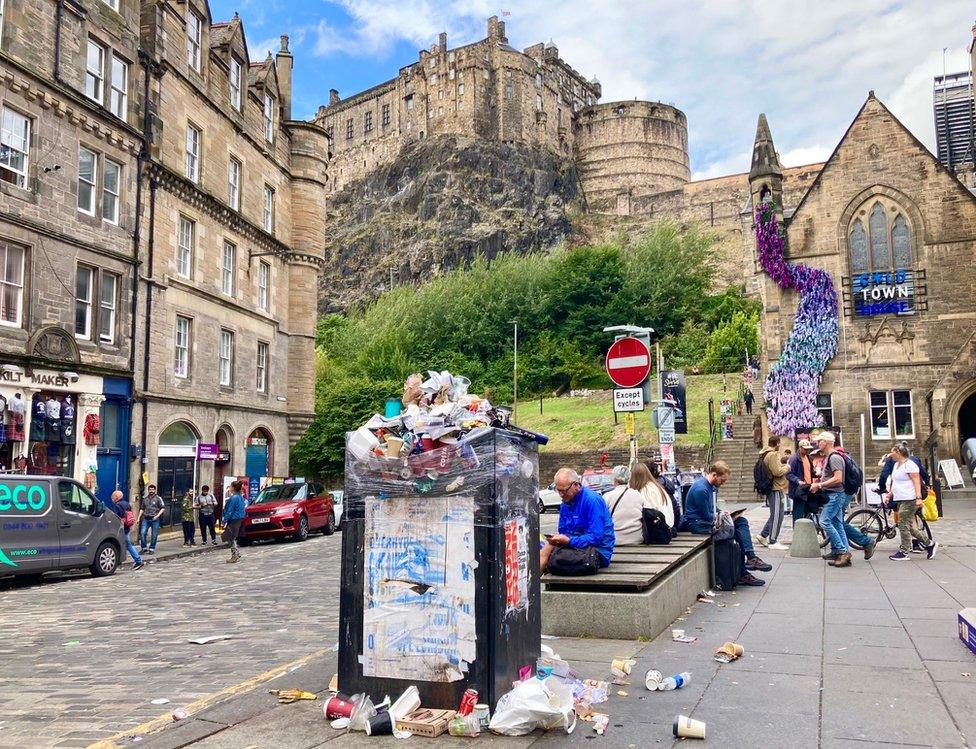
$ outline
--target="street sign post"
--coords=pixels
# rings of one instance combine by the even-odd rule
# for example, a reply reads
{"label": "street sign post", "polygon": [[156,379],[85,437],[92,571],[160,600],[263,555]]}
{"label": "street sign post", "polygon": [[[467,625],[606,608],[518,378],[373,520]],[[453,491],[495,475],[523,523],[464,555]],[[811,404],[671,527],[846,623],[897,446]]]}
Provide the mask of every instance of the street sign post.
{"label": "street sign post", "polygon": [[623,412],[638,412],[644,410],[643,388],[638,387],[633,388],[617,389],[613,390],[614,407],[614,411],[618,413]]}
{"label": "street sign post", "polygon": [[619,339],[613,343],[608,351],[606,359],[606,370],[612,381],[620,388],[633,388],[642,384],[647,378],[651,369],[651,360],[650,351],[646,343],[636,338],[627,336]]}

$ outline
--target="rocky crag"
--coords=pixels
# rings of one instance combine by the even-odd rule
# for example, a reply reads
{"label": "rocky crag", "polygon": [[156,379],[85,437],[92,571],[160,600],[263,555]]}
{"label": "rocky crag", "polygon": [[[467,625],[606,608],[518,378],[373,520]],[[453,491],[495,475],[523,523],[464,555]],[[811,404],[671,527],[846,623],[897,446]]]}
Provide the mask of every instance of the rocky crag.
{"label": "rocky crag", "polygon": [[419,141],[404,148],[393,162],[348,185],[330,200],[326,252],[326,268],[320,284],[319,312],[340,311],[353,304],[369,301],[391,284],[398,285],[420,281],[447,270],[466,265],[479,254],[489,259],[503,252],[528,252],[549,249],[571,233],[570,217],[580,211],[579,179],[573,163],[547,150],[450,135]]}

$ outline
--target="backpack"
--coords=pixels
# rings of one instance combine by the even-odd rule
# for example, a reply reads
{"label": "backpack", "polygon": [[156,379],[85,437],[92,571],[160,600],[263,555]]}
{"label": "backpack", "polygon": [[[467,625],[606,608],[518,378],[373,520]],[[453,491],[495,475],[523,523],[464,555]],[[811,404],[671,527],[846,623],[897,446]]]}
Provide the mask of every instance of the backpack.
{"label": "backpack", "polygon": [[771,492],[773,487],[772,480],[766,467],[764,461],[767,451],[763,451],[757,459],[753,469],[754,483],[754,491],[761,496],[765,496]]}
{"label": "backpack", "polygon": [[842,454],[845,466],[843,487],[845,494],[853,496],[858,494],[863,484],[863,471],[848,453],[844,452]]}
{"label": "backpack", "polygon": [[131,508],[126,510],[122,518],[124,530],[128,533],[135,524],[135,515]]}
{"label": "backpack", "polygon": [[655,509],[646,507],[642,509],[642,535],[644,544],[659,545],[670,544],[672,536],[671,530],[663,513]]}

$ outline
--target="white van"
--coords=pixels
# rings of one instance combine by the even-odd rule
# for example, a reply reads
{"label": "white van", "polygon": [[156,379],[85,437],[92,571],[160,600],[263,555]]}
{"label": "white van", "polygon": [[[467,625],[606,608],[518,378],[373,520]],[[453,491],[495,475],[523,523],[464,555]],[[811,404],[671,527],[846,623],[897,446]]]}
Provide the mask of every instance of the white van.
{"label": "white van", "polygon": [[13,474],[0,474],[0,575],[40,575],[48,571],[87,567],[94,576],[112,576],[120,564],[124,550],[124,531],[120,518],[79,483],[70,478]]}

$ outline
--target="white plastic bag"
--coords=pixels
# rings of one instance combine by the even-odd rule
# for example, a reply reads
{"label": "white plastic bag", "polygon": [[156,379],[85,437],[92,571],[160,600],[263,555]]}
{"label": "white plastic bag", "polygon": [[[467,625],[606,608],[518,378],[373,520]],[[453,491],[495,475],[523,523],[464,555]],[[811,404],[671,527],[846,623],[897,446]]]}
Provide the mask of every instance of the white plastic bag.
{"label": "white plastic bag", "polygon": [[491,731],[499,734],[513,736],[527,735],[537,728],[545,730],[564,728],[567,734],[572,732],[576,724],[576,716],[573,706],[572,688],[562,684],[552,677],[542,680],[531,678],[518,684],[509,692],[502,696],[499,700],[489,725]]}

